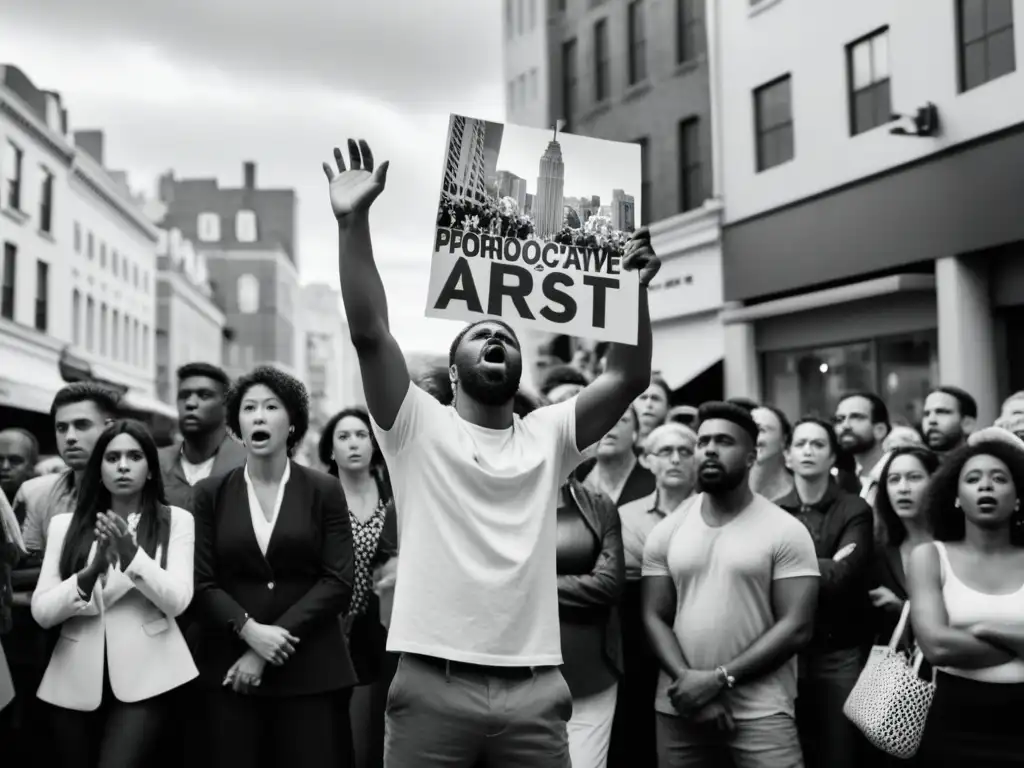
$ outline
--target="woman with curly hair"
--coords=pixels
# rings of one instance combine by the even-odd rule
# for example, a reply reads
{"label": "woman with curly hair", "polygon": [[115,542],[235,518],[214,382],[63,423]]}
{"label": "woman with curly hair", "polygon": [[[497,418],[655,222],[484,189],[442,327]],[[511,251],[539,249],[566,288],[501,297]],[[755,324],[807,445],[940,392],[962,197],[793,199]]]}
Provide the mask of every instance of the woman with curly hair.
{"label": "woman with curly hair", "polygon": [[308,395],[302,383],[275,368],[260,367],[237,381],[226,399],[228,428],[242,439],[247,454],[245,466],[196,484],[194,502],[196,521],[195,596],[198,618],[204,625],[203,643],[196,653],[201,679],[208,691],[212,765],[302,768],[351,765],[351,735],[348,723],[348,696],[356,680],[338,618],[351,604],[354,568],[351,524],[340,484],[325,474],[296,465],[290,457],[309,427]]}
{"label": "woman with curly hair", "polygon": [[350,653],[359,683],[353,692],[351,712],[356,766],[380,765],[383,757],[386,692],[379,684],[385,652],[387,633],[381,620],[379,599],[374,591],[374,570],[389,558],[389,552],[380,546],[382,533],[390,506],[393,502],[384,461],[372,432],[369,416],[364,407],[349,407],[338,412],[329,420],[321,434],[318,447],[319,460],[339,482],[347,504],[353,535],[355,561],[354,584],[351,603],[343,620]]}
{"label": "woman with curly hair", "polygon": [[1024,763],[1024,742],[1018,716],[1024,708],[1024,525],[1020,496],[1024,487],[1024,448],[989,439],[959,448],[947,457],[932,479],[925,505],[936,541],[917,547],[911,555],[909,576],[912,621],[916,639],[927,660],[937,669],[937,685],[923,740],[921,756],[928,766],[1016,766]]}
{"label": "woman with curly hair", "polygon": [[44,630],[55,628],[58,636],[37,695],[49,708],[57,764],[68,767],[146,766],[158,757],[159,735],[171,718],[169,694],[197,676],[197,669],[176,620],[193,598],[194,518],[183,509],[166,506],[157,448],[144,424],[121,419],[100,433],[84,471],[74,513],[57,514],[50,521],[39,579],[31,601],[32,616]]}

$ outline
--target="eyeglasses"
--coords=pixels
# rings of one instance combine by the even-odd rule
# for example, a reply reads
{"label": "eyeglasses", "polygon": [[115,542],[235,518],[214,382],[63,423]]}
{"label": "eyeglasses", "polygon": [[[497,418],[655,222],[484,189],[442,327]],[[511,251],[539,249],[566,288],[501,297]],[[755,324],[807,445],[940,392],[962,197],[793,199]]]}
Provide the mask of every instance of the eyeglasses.
{"label": "eyeglasses", "polygon": [[675,454],[679,455],[680,459],[688,459],[693,457],[694,453],[691,448],[683,446],[666,446],[650,453],[650,454],[662,459],[669,459]]}

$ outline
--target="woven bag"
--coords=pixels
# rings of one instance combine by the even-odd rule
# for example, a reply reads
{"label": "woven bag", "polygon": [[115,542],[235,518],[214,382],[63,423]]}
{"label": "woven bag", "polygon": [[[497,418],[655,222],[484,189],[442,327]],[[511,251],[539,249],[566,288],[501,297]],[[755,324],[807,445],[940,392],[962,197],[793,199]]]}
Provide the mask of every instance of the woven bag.
{"label": "woven bag", "polygon": [[933,669],[931,681],[922,679],[919,674],[923,656],[919,649],[910,654],[896,649],[904,633],[909,616],[909,602],[907,600],[888,646],[873,646],[867,662],[843,708],[844,714],[874,746],[895,757],[905,759],[913,757],[919,749],[927,717],[935,692],[935,674]]}

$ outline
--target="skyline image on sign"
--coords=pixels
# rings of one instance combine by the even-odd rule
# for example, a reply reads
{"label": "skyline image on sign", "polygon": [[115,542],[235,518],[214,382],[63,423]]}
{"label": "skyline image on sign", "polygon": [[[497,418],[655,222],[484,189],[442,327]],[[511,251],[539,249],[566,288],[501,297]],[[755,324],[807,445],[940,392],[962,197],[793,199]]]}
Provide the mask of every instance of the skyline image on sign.
{"label": "skyline image on sign", "polygon": [[465,321],[497,316],[510,324],[604,340],[636,343],[637,276],[620,269],[624,248],[639,219],[641,175],[639,145],[557,133],[557,126],[547,131],[453,115],[450,119],[434,237],[434,250],[426,315]]}

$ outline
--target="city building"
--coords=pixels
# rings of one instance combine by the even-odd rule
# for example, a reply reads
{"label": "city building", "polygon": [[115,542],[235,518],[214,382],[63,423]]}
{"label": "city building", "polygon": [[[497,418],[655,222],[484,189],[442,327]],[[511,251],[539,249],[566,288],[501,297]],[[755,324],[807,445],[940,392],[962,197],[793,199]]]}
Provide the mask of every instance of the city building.
{"label": "city building", "polygon": [[562,229],[564,218],[564,165],[560,145],[556,139],[551,140],[540,160],[533,214],[536,235],[543,238],[550,238]]}
{"label": "city building", "polygon": [[296,222],[298,201],[292,189],[265,189],[257,187],[255,162],[244,162],[242,187],[222,189],[216,179],[177,179],[170,170],[159,179],[157,199],[167,207],[161,226],[169,230],[178,229],[206,259],[209,277],[234,339],[228,344],[223,366],[234,378],[260,364],[274,365],[301,378],[306,341],[295,319],[300,297]]}
{"label": "city building", "polygon": [[44,451],[54,450],[49,410],[54,395],[66,382],[89,379],[103,381],[123,392],[125,409],[144,418],[168,420],[174,412],[155,398],[155,279],[157,232],[128,188],[124,174],[106,170],[103,161],[103,134],[98,131],[68,132],[68,115],[59,94],[37,88],[25,73],[14,65],[0,66],[0,218],[0,361],[0,416],[5,424],[29,428],[42,441]]}
{"label": "city building", "polygon": [[320,429],[332,415],[343,408],[356,405],[364,405],[365,401],[356,353],[351,341],[347,324],[342,316],[339,291],[328,284],[309,284],[302,288],[302,310],[304,317],[306,355],[304,380],[310,392],[311,423]]}
{"label": "city building", "polygon": [[[444,190],[454,196],[470,198],[482,202],[486,199],[487,175],[487,164],[485,156],[485,143],[487,131],[487,123],[482,120],[457,115],[453,118],[444,180]],[[493,156],[496,162],[497,154]]]}
{"label": "city building", "polygon": [[217,304],[210,283],[206,258],[178,229],[160,230],[157,266],[157,303],[156,358],[157,396],[169,404],[177,400],[177,369],[190,362],[202,362],[222,366],[225,348],[226,322],[224,313]]}
{"label": "city building", "polygon": [[[648,224],[663,266],[650,292],[654,340],[654,366],[673,389],[678,403],[693,403],[722,396],[724,339],[719,313],[722,308],[719,174],[714,171],[719,159],[712,138],[716,109],[709,84],[712,67],[706,52],[705,0],[605,0],[505,0],[504,64],[508,88],[507,121],[549,129],[562,118],[565,132],[639,144],[642,149],[641,190],[628,190],[635,200],[593,200],[587,209],[623,223]],[[559,349],[558,359],[580,347],[581,342],[531,332],[526,353],[534,381],[552,361],[552,344]]]}
{"label": "city building", "polygon": [[925,394],[936,384],[963,386],[978,399],[980,423],[991,423],[1001,396],[1024,387],[1024,219],[1017,208],[1024,191],[1024,74],[1017,65],[1024,51],[1024,0],[952,0],[942,3],[896,3],[872,0],[838,6],[805,0],[763,0],[751,3],[721,3],[712,30],[715,94],[725,118],[721,126],[724,201],[724,276],[728,394],[766,399],[794,415],[809,412],[830,414],[843,391],[862,389],[879,391],[896,417],[917,423]]}
{"label": "city building", "polygon": [[516,201],[520,211],[524,211],[526,207],[527,193],[528,185],[526,180],[508,171],[500,170],[497,173],[497,194],[499,198],[510,197]]}

